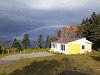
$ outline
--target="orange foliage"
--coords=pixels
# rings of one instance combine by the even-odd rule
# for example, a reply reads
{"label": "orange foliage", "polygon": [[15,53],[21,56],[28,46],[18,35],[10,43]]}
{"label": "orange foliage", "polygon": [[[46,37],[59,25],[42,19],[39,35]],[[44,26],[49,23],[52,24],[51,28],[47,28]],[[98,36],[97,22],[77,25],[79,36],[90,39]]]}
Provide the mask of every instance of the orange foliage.
{"label": "orange foliage", "polygon": [[67,36],[68,38],[70,33],[70,35],[73,35],[73,37],[76,37],[77,33],[79,29],[78,26],[74,25],[75,26],[67,26],[63,27],[63,29],[62,33],[61,33],[63,37]]}

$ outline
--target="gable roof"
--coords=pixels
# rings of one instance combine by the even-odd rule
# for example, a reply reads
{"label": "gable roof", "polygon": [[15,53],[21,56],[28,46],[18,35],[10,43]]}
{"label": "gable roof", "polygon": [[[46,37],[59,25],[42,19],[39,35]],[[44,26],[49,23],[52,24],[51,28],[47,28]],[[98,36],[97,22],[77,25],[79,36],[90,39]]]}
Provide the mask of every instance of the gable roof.
{"label": "gable roof", "polygon": [[73,41],[79,40],[81,38],[60,38],[56,41],[52,41],[55,43],[65,43],[66,44]]}
{"label": "gable roof", "polygon": [[87,44],[85,43],[90,44],[91,44],[93,43],[89,41],[85,38],[81,38],[81,39],[74,41],[73,41],[68,44]]}
{"label": "gable roof", "polygon": [[58,40],[53,42],[54,43],[62,43],[67,44],[68,43],[73,44],[86,43],[92,44],[93,43],[87,40],[85,39],[87,38],[59,38]]}

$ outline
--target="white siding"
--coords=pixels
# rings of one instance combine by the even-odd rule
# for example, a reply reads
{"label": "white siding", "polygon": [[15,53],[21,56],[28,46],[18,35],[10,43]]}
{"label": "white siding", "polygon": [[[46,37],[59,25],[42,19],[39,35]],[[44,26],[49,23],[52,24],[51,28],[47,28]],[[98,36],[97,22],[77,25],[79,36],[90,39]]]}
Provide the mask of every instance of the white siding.
{"label": "white siding", "polygon": [[[61,53],[68,54],[67,44],[59,43],[51,43],[51,45],[54,44],[58,45],[55,47],[57,48],[52,48],[52,45],[51,47],[52,51]],[[65,50],[61,50],[61,46],[62,44],[65,45]]]}
{"label": "white siding", "polygon": [[84,45],[86,44],[81,44],[80,49],[82,51],[80,51],[83,55],[85,53],[85,49],[82,49],[82,45],[86,46]]}
{"label": "white siding", "polygon": [[[92,48],[92,45],[87,43],[83,44],[81,44],[81,50],[80,48],[82,55],[84,53],[91,52]],[[85,47],[85,49],[82,49],[82,45],[86,46]]]}
{"label": "white siding", "polygon": [[[62,43],[58,43],[52,42],[51,45],[54,44],[57,46],[54,48],[51,46],[51,51],[57,52],[61,53],[68,54],[68,44],[80,44],[81,45],[80,48],[82,54],[83,52],[83,54],[87,52],[91,52],[92,48],[91,49],[92,45],[92,42],[91,42],[87,40],[85,39],[87,38],[84,38],[71,42],[67,44]],[[61,50],[61,46],[62,44],[65,45],[65,50]],[[82,49],[82,45],[86,46],[85,47],[85,49]]]}

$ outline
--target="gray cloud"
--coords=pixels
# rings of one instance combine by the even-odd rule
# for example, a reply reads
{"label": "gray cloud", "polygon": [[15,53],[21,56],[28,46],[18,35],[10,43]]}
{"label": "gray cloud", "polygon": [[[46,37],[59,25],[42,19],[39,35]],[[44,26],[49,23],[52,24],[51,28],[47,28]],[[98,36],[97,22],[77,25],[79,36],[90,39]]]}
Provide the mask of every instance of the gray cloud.
{"label": "gray cloud", "polygon": [[[37,28],[41,27],[58,25],[59,26],[71,24],[79,24],[83,18],[85,18],[90,15],[93,11],[100,12],[99,8],[100,6],[99,4],[100,2],[99,0],[0,0],[0,34],[1,38],[3,36],[15,37],[20,35],[24,33],[25,32],[36,29]],[[44,30],[46,30],[45,28]],[[52,30],[51,31],[52,33]]]}

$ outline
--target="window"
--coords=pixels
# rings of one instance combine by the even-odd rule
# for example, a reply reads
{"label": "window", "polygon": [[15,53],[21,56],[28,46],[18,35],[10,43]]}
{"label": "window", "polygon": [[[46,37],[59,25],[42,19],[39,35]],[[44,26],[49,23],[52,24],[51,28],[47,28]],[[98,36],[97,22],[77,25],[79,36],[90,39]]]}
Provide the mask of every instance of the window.
{"label": "window", "polygon": [[52,44],[52,47],[55,48],[56,48],[56,44]]}
{"label": "window", "polygon": [[82,45],[82,49],[85,49],[85,45]]}
{"label": "window", "polygon": [[64,50],[65,52],[65,45],[61,45],[61,50]]}

